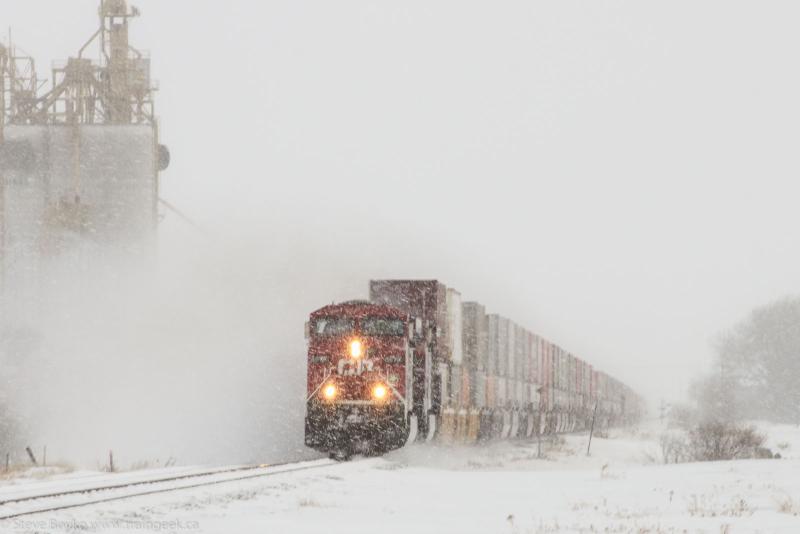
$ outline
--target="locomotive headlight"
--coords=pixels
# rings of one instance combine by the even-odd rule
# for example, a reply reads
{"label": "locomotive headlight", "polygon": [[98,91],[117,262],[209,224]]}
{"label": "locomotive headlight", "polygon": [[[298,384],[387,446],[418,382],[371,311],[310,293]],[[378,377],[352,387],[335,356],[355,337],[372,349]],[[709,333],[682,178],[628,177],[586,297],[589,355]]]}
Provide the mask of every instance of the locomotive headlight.
{"label": "locomotive headlight", "polygon": [[374,386],[372,393],[374,398],[377,400],[382,400],[386,398],[388,391],[386,387],[382,384],[377,384],[379,385]]}
{"label": "locomotive headlight", "polygon": [[363,351],[363,347],[361,341],[356,339],[351,341],[350,346],[350,354],[352,358],[361,358]]}
{"label": "locomotive headlight", "polygon": [[327,400],[331,400],[335,398],[337,394],[337,390],[336,386],[332,384],[327,384],[323,389],[323,395]]}

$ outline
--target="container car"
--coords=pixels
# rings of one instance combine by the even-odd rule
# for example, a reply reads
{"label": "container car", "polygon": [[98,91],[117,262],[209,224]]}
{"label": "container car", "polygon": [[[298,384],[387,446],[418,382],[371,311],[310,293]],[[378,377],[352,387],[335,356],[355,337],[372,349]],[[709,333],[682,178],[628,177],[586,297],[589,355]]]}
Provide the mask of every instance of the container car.
{"label": "container car", "polygon": [[355,453],[380,454],[414,441],[437,440],[445,444],[482,442],[501,439],[527,439],[546,433],[570,432],[587,428],[593,416],[598,427],[634,422],[641,413],[642,402],[632,390],[555,344],[498,314],[487,314],[484,306],[474,302],[463,302],[460,293],[436,280],[378,280],[370,282],[369,300],[328,305],[311,313],[306,329],[308,343],[307,404],[305,423],[305,445],[343,460]]}

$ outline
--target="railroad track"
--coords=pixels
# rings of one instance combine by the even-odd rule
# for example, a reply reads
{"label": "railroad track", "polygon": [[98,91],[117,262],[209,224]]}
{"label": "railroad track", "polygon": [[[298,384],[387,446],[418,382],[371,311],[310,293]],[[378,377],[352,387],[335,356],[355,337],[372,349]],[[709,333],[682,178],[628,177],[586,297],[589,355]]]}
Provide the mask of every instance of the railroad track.
{"label": "railroad track", "polygon": [[0,522],[21,517],[82,507],[137,497],[177,491],[221,484],[337,465],[334,460],[316,460],[302,462],[252,466],[239,466],[231,468],[184,473],[116,483],[106,480],[102,483],[83,487],[70,487],[42,492],[27,493],[0,499]]}

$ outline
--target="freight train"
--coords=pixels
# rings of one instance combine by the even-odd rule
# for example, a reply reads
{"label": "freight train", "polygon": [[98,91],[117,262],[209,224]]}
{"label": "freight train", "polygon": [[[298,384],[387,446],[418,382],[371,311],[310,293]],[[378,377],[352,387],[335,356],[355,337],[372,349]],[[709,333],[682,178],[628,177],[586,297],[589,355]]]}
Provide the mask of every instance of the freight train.
{"label": "freight train", "polygon": [[308,343],[307,402],[305,424],[305,444],[338,459],[346,459],[355,453],[378,455],[414,441],[438,441],[444,443],[472,443],[502,439],[529,439],[540,435],[585,430],[594,418],[599,428],[632,423],[641,415],[643,403],[630,388],[549,341],[496,314],[487,314],[484,306],[475,302],[462,302],[460,293],[436,280],[382,280],[370,282],[370,301],[352,301],[328,305],[311,313],[305,332]]}

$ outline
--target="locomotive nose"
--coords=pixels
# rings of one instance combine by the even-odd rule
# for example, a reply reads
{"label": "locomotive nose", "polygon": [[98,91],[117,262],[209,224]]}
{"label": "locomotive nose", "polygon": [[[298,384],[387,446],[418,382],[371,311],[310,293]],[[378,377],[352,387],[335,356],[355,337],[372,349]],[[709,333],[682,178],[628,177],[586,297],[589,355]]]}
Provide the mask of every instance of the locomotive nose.
{"label": "locomotive nose", "polygon": [[358,339],[353,339],[349,345],[349,349],[351,357],[356,359],[361,357],[363,353],[363,346],[362,342]]}

